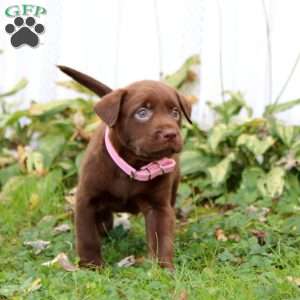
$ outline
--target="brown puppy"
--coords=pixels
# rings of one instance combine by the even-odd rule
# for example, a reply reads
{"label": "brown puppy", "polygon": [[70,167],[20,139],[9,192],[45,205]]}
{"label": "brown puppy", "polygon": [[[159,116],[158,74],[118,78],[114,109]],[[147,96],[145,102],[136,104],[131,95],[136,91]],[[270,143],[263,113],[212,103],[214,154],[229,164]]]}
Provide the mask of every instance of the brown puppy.
{"label": "brown puppy", "polygon": [[[161,266],[172,269],[174,229],[175,223],[174,207],[177,189],[180,177],[178,155],[182,147],[182,139],[180,135],[180,128],[183,114],[190,121],[191,108],[187,101],[172,88],[160,82],[152,81],[142,81],[134,83],[125,88],[112,91],[106,86],[83,74],[66,67],[59,67],[63,71],[101,96],[106,95],[95,106],[95,111],[104,122],[96,131],[88,146],[82,166],[79,181],[75,213],[77,248],[81,266],[101,266],[103,263],[100,244],[101,236],[113,226],[113,212],[129,212],[134,214],[142,212],[145,218],[149,255],[157,260]],[[109,138],[120,157],[133,167],[138,169],[147,164],[165,157],[172,158],[177,162],[176,167],[171,173],[161,175],[151,180],[143,182],[130,178],[112,159],[107,149],[104,139],[105,129],[108,125],[109,129]]]}

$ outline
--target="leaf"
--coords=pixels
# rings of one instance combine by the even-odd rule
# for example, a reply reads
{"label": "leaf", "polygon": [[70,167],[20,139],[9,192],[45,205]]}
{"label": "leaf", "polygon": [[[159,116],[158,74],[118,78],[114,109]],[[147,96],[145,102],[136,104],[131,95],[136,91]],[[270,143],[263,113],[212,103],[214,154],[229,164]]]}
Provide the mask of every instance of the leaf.
{"label": "leaf", "polygon": [[168,75],[162,80],[166,83],[172,87],[179,89],[186,81],[189,81],[189,73],[191,69],[194,65],[196,65],[200,64],[200,60],[198,55],[194,55],[194,56],[189,57],[180,68],[180,69],[173,74],[172,75]]}
{"label": "leaf", "polygon": [[260,245],[264,245],[266,243],[267,233],[261,230],[252,229],[254,230],[251,230],[251,232],[257,239],[258,244]]}
{"label": "leaf", "polygon": [[299,277],[287,276],[287,280],[291,283],[292,283],[298,286],[299,288],[300,286],[300,279]]}
{"label": "leaf", "polygon": [[38,150],[43,154],[45,167],[47,169],[51,168],[51,166],[54,161],[63,151],[66,141],[65,137],[63,135],[59,134],[49,134],[39,140],[39,145]]}
{"label": "leaf", "polygon": [[219,228],[218,227],[215,231],[215,236],[218,241],[223,241],[223,242],[228,240],[227,236],[225,234],[223,229]]}
{"label": "leaf", "polygon": [[90,96],[96,96],[96,94],[89,89],[84,86],[73,80],[68,80],[70,81],[60,81],[56,82],[56,84],[62,87],[73,90],[73,91],[77,92]]}
{"label": "leaf", "polygon": [[8,92],[0,94],[0,98],[4,97],[11,96],[17,93],[23,89],[27,86],[28,82],[27,80],[23,78],[24,79],[22,79],[12,88]]}
{"label": "leaf", "polygon": [[247,148],[250,151],[257,157],[258,157],[264,154],[275,142],[275,141],[272,137],[268,136],[265,139],[261,140],[255,135],[245,134],[241,134],[243,135],[240,135],[237,141],[237,146],[243,146]]}
{"label": "leaf", "polygon": [[26,292],[27,294],[35,291],[41,288],[42,287],[41,280],[42,279],[38,278],[34,280],[31,284],[26,290]]}
{"label": "leaf", "polygon": [[242,174],[242,179],[240,184],[237,190],[234,194],[232,198],[232,202],[235,204],[243,204],[252,203],[258,200],[259,194],[257,187],[257,182],[262,176],[263,178],[265,174],[264,172],[261,168],[255,167],[246,167]]}
{"label": "leaf", "polygon": [[229,122],[233,116],[238,115],[243,108],[245,108],[247,112],[249,117],[252,116],[252,109],[247,105],[245,99],[244,101],[243,95],[239,92],[234,93],[232,92],[226,92],[226,94],[230,96],[229,100],[217,105],[211,102],[207,102],[210,108],[214,110],[218,115],[225,123],[229,123]]}
{"label": "leaf", "polygon": [[285,173],[284,169],[280,167],[275,167],[271,169],[271,170],[265,177],[261,178],[258,182],[258,188],[262,195],[267,197],[276,198],[280,197],[282,195],[284,188],[285,180],[284,182]]}
{"label": "leaf", "polygon": [[34,241],[25,241],[24,244],[25,246],[29,246],[33,248],[35,250],[35,254],[37,255],[41,253],[44,250],[50,245],[50,241],[38,240]]}
{"label": "leaf", "polygon": [[34,193],[32,193],[29,201],[29,209],[32,210],[36,208],[38,206],[40,202],[40,198],[38,194]]}
{"label": "leaf", "polygon": [[281,112],[283,112],[292,108],[300,104],[300,99],[295,99],[297,100],[288,101],[283,103],[273,104],[266,106],[265,111],[263,115],[267,117],[274,114]]}
{"label": "leaf", "polygon": [[184,176],[195,173],[201,171],[202,171],[202,163],[201,165],[202,156],[200,152],[196,151],[184,151],[181,155],[181,172],[182,176]]}
{"label": "leaf", "polygon": [[218,186],[225,182],[229,175],[229,173],[231,169],[231,165],[234,160],[235,160],[236,156],[234,153],[230,153],[229,155],[216,165],[213,167],[208,168],[208,171],[211,177],[212,182],[213,186]]}
{"label": "leaf", "polygon": [[122,226],[125,231],[126,231],[130,230],[131,226],[129,218],[131,216],[127,213],[119,213],[115,215],[114,214],[113,227],[115,228],[119,226]]}
{"label": "leaf", "polygon": [[70,231],[71,229],[70,225],[65,223],[66,224],[63,224],[59,225],[54,228],[54,234],[59,234]]}
{"label": "leaf", "polygon": [[11,178],[15,176],[17,176],[21,174],[20,169],[17,163],[2,169],[0,169],[0,186],[4,186],[7,181]]}
{"label": "leaf", "polygon": [[276,134],[286,146],[290,146],[293,144],[296,133],[296,129],[295,126],[291,126],[282,124],[282,123],[278,121],[276,122],[275,123],[275,132]]}
{"label": "leaf", "polygon": [[40,176],[42,176],[46,174],[47,173],[45,168],[44,167],[44,156],[39,152],[35,151],[33,152],[29,152],[27,157],[26,164],[26,169],[27,169],[29,173],[34,173]]}
{"label": "leaf", "polygon": [[63,268],[65,271],[72,272],[79,270],[79,268],[71,263],[69,260],[68,256],[65,253],[61,252],[63,253],[59,253],[53,260],[43,263],[42,262],[42,266],[48,266],[46,267],[57,266]]}
{"label": "leaf", "polygon": [[206,174],[208,166],[212,165],[213,164],[218,160],[208,155],[203,154],[201,151],[189,150],[182,152],[180,158],[181,168],[181,172],[182,176],[184,176],[198,174],[201,172]]}
{"label": "leaf", "polygon": [[228,133],[228,129],[227,125],[221,123],[213,127],[213,128],[208,138],[208,141],[207,141],[211,148],[213,152],[216,152],[216,150],[220,142],[222,142],[226,137]]}
{"label": "leaf", "polygon": [[188,294],[186,290],[183,290],[180,294],[178,300],[188,300]]}
{"label": "leaf", "polygon": [[129,267],[135,264],[136,262],[135,256],[133,255],[126,257],[122,259],[122,260],[117,263],[117,266],[120,267]]}

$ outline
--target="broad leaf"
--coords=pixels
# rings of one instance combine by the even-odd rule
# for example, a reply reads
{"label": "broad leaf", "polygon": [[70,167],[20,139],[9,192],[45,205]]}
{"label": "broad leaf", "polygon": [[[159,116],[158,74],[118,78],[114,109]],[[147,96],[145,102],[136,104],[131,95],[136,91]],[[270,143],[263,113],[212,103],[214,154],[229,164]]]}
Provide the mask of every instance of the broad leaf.
{"label": "broad leaf", "polygon": [[208,168],[208,171],[211,177],[213,186],[218,186],[225,182],[225,181],[228,177],[229,173],[231,169],[232,162],[235,160],[236,156],[234,153],[230,153],[229,155],[216,165],[213,167]]}
{"label": "broad leaf", "polygon": [[268,105],[265,109],[264,116],[269,116],[274,114],[277,113],[286,111],[300,104],[300,99],[295,99],[297,100],[294,100],[282,103]]}
{"label": "broad leaf", "polygon": [[7,92],[0,94],[0,98],[1,98],[14,95],[23,89],[27,86],[28,82],[27,80],[23,78],[23,79],[20,80],[12,89]]}
{"label": "broad leaf", "polygon": [[200,64],[200,60],[198,55],[194,55],[194,56],[189,57],[180,68],[178,71],[171,75],[169,75],[164,78],[164,82],[173,87],[178,89],[187,81],[189,81],[189,73],[191,72],[191,68],[195,65],[196,65]]}
{"label": "broad leaf", "polygon": [[263,140],[261,140],[255,135],[246,134],[242,134],[238,139],[237,142],[237,146],[243,146],[253,153],[256,157],[259,156],[263,155],[275,142],[275,141],[272,137],[268,136]]}
{"label": "broad leaf", "polygon": [[285,172],[283,168],[278,167],[274,167],[269,173],[258,181],[258,188],[263,196],[267,197],[276,198],[280,197],[282,195],[284,188],[284,183]]}

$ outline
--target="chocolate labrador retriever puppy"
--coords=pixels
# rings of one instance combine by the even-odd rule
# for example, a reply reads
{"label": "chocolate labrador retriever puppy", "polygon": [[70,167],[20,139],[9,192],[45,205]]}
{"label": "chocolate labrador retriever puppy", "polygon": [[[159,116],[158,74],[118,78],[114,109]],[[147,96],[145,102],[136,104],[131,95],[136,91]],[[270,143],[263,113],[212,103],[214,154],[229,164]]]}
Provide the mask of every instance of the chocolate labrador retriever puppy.
{"label": "chocolate labrador retriever puppy", "polygon": [[181,150],[183,142],[180,133],[180,128],[183,114],[190,123],[191,108],[186,99],[175,90],[161,82],[147,80],[136,82],[124,88],[113,91],[105,85],[86,75],[67,67],[60,66],[61,70],[100,96],[106,95],[95,105],[95,111],[103,122],[93,136],[88,146],[81,169],[77,194],[75,215],[77,248],[81,266],[101,266],[103,262],[101,254],[100,239],[113,226],[113,212],[129,212],[135,214],[141,212],[145,218],[149,256],[157,259],[162,267],[173,269],[173,245],[175,220],[174,207],[177,189],[180,177],[178,154]]}

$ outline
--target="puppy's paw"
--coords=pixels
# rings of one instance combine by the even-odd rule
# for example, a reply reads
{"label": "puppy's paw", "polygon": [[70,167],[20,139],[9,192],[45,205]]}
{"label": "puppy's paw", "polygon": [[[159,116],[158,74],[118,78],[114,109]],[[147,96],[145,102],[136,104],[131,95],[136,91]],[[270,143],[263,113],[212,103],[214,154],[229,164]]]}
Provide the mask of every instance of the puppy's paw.
{"label": "puppy's paw", "polygon": [[160,267],[166,269],[171,272],[174,272],[175,271],[175,267],[174,267],[173,263],[164,261],[165,262],[160,261],[159,263]]}
{"label": "puppy's paw", "polygon": [[104,266],[104,262],[100,260],[95,259],[93,260],[80,260],[79,263],[79,267],[82,268],[86,268],[92,270],[98,270],[103,268]]}

